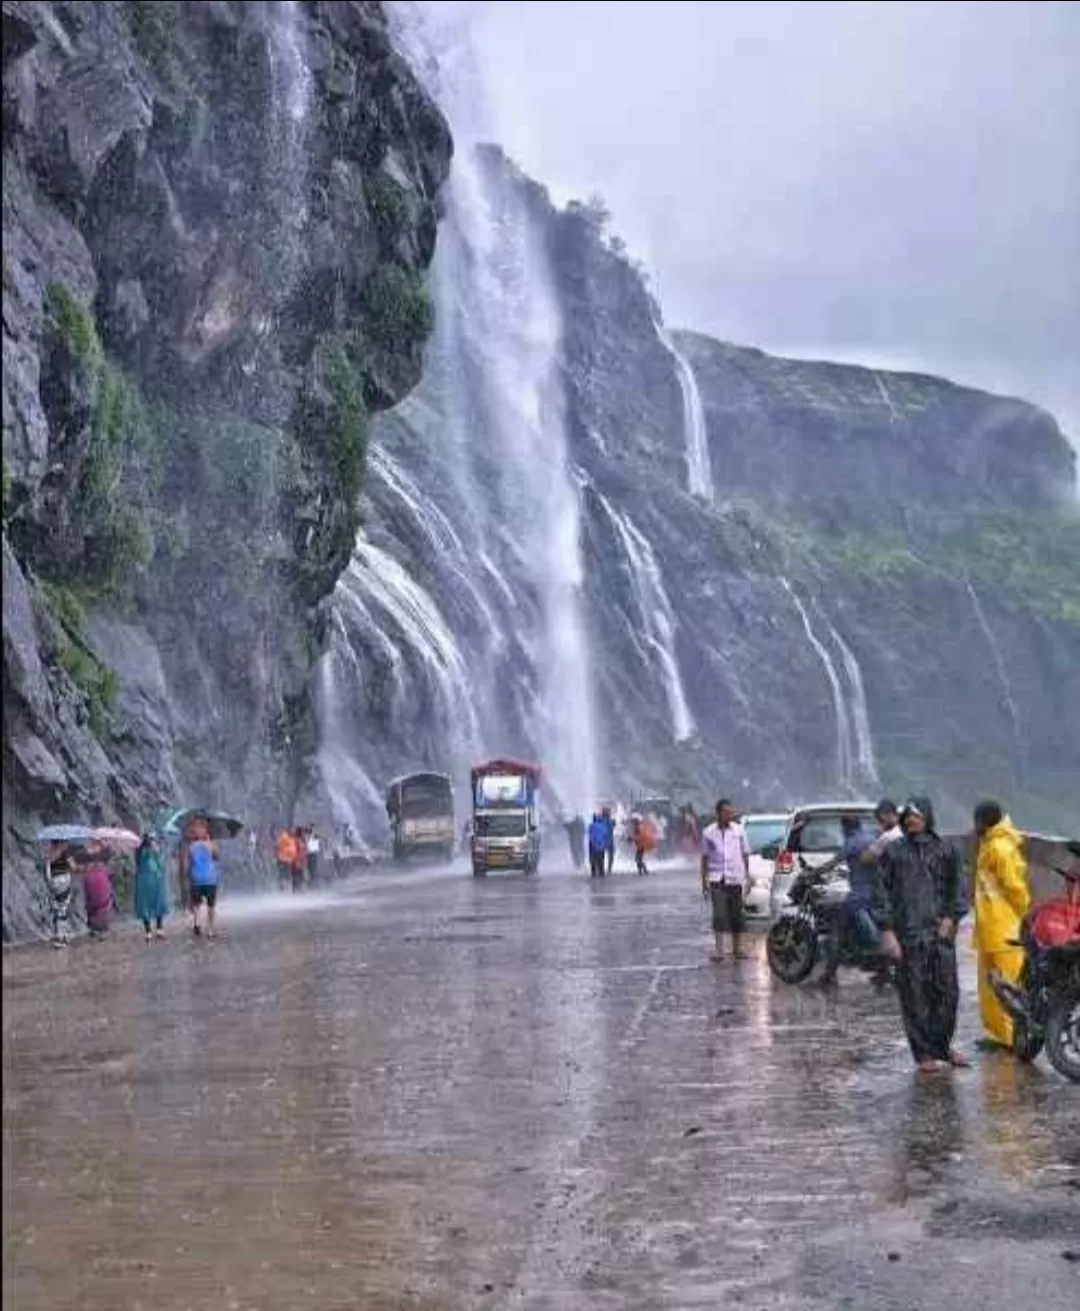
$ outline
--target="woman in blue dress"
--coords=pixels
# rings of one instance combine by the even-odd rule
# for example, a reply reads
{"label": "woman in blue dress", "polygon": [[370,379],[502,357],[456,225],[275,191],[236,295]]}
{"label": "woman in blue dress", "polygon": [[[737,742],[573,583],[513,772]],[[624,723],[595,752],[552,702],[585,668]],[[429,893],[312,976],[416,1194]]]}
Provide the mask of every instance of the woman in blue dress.
{"label": "woman in blue dress", "polygon": [[135,889],[135,914],[142,922],[148,943],[155,937],[164,938],[164,921],[169,912],[165,863],[158,839],[148,831],[143,837],[136,856]]}

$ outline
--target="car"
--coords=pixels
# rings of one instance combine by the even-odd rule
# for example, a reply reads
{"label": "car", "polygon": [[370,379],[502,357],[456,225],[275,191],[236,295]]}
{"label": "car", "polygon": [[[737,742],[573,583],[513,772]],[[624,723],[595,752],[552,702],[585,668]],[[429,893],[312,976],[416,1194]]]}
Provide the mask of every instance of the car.
{"label": "car", "polygon": [[844,844],[842,820],[851,816],[858,818],[867,831],[876,836],[877,830],[873,804],[868,802],[837,802],[798,806],[790,815],[785,832],[774,853],[767,850],[762,855],[776,854],[770,892],[770,909],[774,918],[791,905],[787,894],[798,872],[798,862],[800,858],[811,868],[819,867],[838,854]]}
{"label": "car", "polygon": [[743,816],[741,820],[751,851],[749,877],[750,887],[743,902],[747,917],[768,917],[771,909],[771,890],[774,874],[774,859],[780,844],[787,835],[791,812],[773,813],[754,813]]}

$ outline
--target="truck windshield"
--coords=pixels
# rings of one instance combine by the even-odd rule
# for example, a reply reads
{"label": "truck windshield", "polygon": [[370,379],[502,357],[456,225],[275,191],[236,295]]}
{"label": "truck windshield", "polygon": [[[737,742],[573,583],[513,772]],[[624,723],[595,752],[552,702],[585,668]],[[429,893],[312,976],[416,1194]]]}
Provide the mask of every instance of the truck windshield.
{"label": "truck windshield", "polygon": [[401,811],[404,818],[425,818],[442,816],[452,812],[452,795],[449,783],[435,780],[403,784],[402,788]]}
{"label": "truck windshield", "polygon": [[480,812],[475,815],[475,833],[478,838],[497,837],[501,838],[522,837],[526,835],[526,817],[524,813],[488,812]]}

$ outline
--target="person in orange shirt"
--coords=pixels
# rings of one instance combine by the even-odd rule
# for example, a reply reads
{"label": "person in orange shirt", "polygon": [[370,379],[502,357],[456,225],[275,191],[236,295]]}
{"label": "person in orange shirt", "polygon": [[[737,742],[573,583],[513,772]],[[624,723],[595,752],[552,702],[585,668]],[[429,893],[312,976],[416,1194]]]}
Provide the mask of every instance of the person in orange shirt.
{"label": "person in orange shirt", "polygon": [[276,846],[276,852],[280,890],[286,890],[292,887],[294,871],[298,854],[296,840],[291,829],[283,828],[279,833]]}

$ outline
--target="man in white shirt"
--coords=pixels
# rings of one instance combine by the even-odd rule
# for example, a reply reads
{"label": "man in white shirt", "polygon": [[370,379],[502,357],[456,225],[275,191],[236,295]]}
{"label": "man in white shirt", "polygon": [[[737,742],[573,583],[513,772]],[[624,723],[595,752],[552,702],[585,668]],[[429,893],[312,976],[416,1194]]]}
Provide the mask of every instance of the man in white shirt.
{"label": "man in white shirt", "polygon": [[715,962],[724,960],[724,932],[730,932],[735,960],[746,959],[741,945],[744,922],[743,895],[749,881],[750,848],[743,827],[736,821],[737,809],[728,799],[722,799],[716,805],[716,822],[706,828],[702,836],[701,874],[703,895],[711,900],[713,929],[715,936]]}
{"label": "man in white shirt", "polygon": [[886,847],[904,836],[900,823],[898,808],[890,799],[882,799],[875,809],[875,817],[879,830],[879,837],[864,851],[862,859],[865,864],[874,864],[879,860]]}

